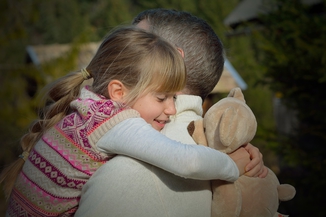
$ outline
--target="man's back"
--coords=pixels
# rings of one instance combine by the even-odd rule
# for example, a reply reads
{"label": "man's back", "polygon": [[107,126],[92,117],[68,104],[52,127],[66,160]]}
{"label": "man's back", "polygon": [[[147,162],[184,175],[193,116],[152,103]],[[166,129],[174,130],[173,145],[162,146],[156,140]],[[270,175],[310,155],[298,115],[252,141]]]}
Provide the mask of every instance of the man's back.
{"label": "man's back", "polygon": [[[202,181],[182,178],[174,175],[161,169],[134,159],[122,156],[117,156],[101,167],[91,178],[84,187],[79,209],[76,215],[95,216],[161,216],[180,217],[185,216],[204,217],[210,217],[212,195],[209,181]],[[190,121],[201,118],[201,98],[196,96],[180,95],[177,100],[177,115],[171,118],[171,123],[169,123],[164,131],[168,137],[189,144],[194,142],[187,132],[187,126]]]}

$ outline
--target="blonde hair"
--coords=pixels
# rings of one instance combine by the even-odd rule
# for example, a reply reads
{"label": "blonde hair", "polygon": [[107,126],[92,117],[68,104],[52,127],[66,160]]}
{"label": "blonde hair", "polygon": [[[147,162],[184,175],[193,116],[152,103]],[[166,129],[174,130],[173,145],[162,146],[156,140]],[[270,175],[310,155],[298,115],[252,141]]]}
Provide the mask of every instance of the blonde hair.
{"label": "blonde hair", "polygon": [[[185,65],[183,59],[175,47],[156,35],[134,27],[123,27],[115,30],[105,38],[94,57],[86,68],[87,72],[93,77],[94,81],[91,89],[96,93],[109,98],[108,94],[107,87],[111,80],[118,80],[122,82],[129,91],[126,97],[126,105],[133,103],[142,94],[149,91],[166,92],[168,93],[180,91],[184,88],[186,81],[186,74]],[[28,133],[23,136],[21,140],[21,146],[24,153],[31,151],[37,141],[41,138],[45,131],[52,127],[65,116],[70,113],[70,102],[78,98],[80,89],[85,77],[85,70],[71,73],[63,77],[48,85],[45,93],[46,105],[42,110],[39,119],[32,123]],[[14,163],[2,171],[0,178],[0,183],[4,181],[4,188],[7,198],[9,197],[13,188],[16,179],[24,164],[24,159],[18,158]]]}
{"label": "blonde hair", "polygon": [[[160,37],[135,27],[129,27],[120,29],[109,35],[103,42],[95,56],[86,69],[94,77],[93,87],[93,91],[107,97],[107,86],[110,81],[116,79],[122,82],[130,92],[127,97],[127,105],[136,100],[145,91],[170,92],[176,92],[181,90],[185,85],[186,75],[184,62],[182,56],[178,53],[177,49]],[[101,56],[106,58],[98,58]]]}

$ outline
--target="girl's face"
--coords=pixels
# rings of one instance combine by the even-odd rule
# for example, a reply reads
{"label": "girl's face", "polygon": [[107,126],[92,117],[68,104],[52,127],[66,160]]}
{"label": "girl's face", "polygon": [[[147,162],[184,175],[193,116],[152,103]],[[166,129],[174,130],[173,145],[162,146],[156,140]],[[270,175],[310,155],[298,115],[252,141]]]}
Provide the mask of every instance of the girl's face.
{"label": "girl's face", "polygon": [[169,120],[170,115],[174,115],[176,113],[175,104],[175,94],[168,94],[164,93],[150,92],[150,93],[146,94],[135,101],[135,102],[132,107],[132,108],[138,111],[143,119],[148,123],[155,129],[159,131],[162,130],[165,125]]}

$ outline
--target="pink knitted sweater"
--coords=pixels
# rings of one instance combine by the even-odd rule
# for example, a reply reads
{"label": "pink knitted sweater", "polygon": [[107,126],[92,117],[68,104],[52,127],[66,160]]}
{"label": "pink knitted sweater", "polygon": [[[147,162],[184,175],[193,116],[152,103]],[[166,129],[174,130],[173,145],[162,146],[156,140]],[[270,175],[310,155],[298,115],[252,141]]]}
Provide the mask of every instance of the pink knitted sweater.
{"label": "pink knitted sweater", "polygon": [[117,124],[126,119],[132,117],[139,117],[139,113],[131,109],[127,109],[116,103],[103,97],[92,93],[87,87],[82,89],[80,98],[74,100],[71,104],[71,108],[74,112],[68,115],[53,127],[47,131],[34,147],[24,165],[16,181],[15,186],[12,192],[7,211],[7,215],[12,216],[73,216],[77,209],[80,198],[82,187],[97,169],[113,156],[102,153],[98,150],[96,145],[98,140],[109,130]]}

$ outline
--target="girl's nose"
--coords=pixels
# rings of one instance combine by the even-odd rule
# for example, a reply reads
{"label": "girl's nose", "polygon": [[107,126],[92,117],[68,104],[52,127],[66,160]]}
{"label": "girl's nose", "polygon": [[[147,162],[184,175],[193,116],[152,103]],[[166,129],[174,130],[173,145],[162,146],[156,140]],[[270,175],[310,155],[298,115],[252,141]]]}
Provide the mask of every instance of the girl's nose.
{"label": "girl's nose", "polygon": [[176,111],[174,99],[170,99],[172,100],[167,100],[166,107],[164,111],[165,114],[168,115],[175,115],[176,113]]}

